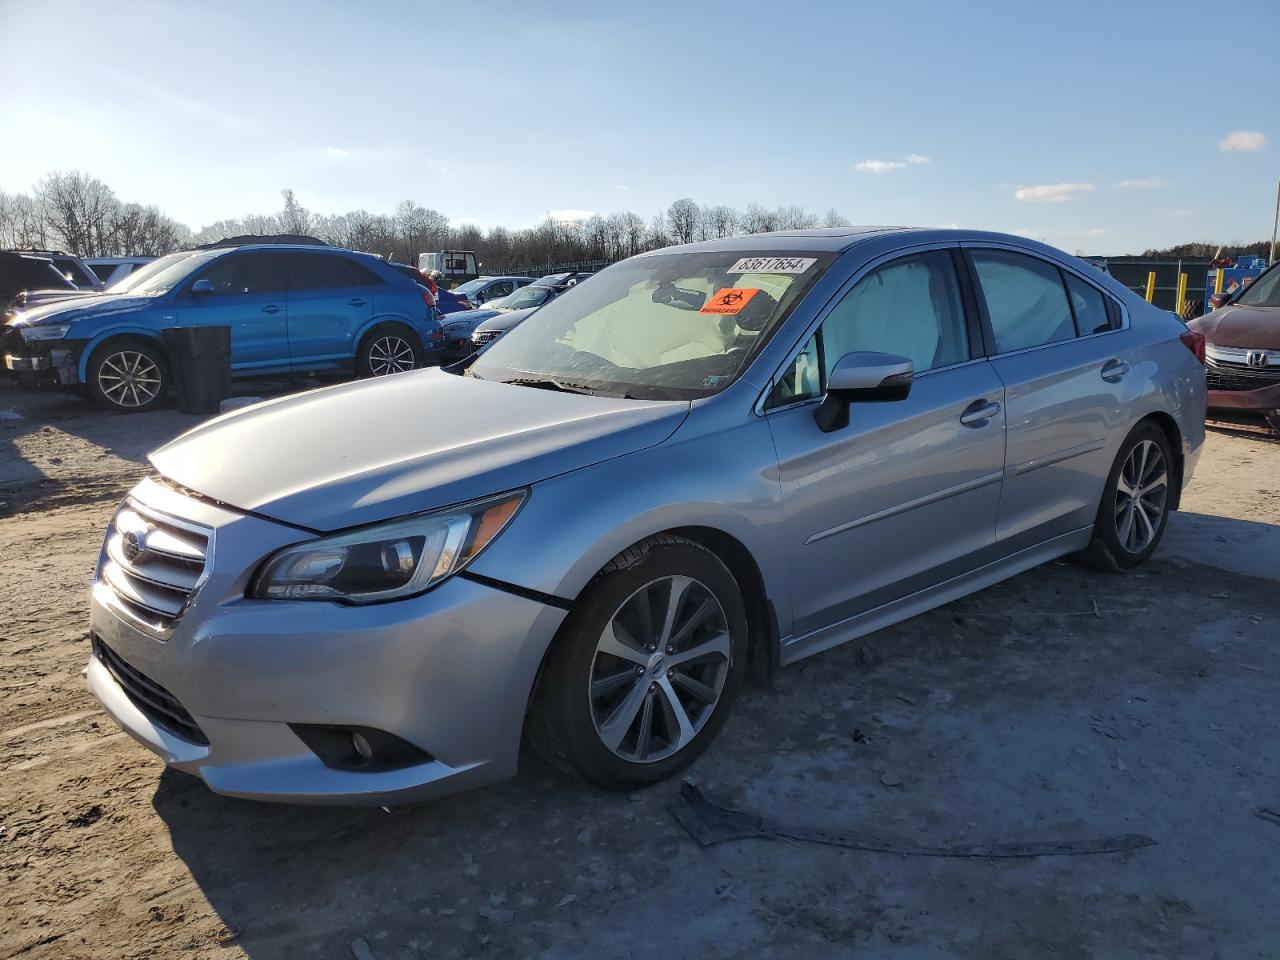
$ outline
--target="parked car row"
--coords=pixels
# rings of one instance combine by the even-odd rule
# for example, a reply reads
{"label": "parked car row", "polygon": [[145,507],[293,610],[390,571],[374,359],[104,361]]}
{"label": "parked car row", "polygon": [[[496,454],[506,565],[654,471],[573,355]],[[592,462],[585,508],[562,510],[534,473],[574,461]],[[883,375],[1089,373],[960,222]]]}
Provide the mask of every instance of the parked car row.
{"label": "parked car row", "polygon": [[172,383],[173,367],[164,350],[162,331],[170,327],[224,325],[231,329],[231,374],[241,376],[348,369],[366,377],[399,372],[441,361],[445,339],[434,297],[424,285],[375,256],[325,246],[266,244],[219,248],[172,255],[142,266],[107,291],[73,291],[23,309],[5,324],[0,340],[5,369],[25,378],[81,387],[102,406],[119,411],[146,411],[159,403]]}

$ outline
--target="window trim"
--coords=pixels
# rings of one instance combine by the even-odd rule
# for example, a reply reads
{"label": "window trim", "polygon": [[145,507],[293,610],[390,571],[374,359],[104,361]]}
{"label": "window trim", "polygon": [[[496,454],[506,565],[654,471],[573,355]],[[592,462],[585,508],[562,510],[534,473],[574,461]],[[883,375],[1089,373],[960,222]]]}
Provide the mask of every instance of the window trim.
{"label": "window trim", "polygon": [[[988,359],[1015,356],[1118,333],[1130,329],[1130,320],[1127,308],[1119,299],[1070,266],[1040,253],[1020,246],[989,241],[962,242],[960,248],[974,287]],[[997,350],[984,295],[976,296],[981,287],[971,253],[982,250],[991,250],[1022,255],[1038,260],[1057,269],[1077,333],[1075,337],[1003,352]],[[1109,318],[1113,307],[1117,310],[1119,325],[1102,332],[1080,335],[1065,277],[1068,273],[1102,294]]]}
{"label": "window trim", "polygon": [[966,277],[956,259],[963,249],[958,241],[935,241],[895,249],[864,263],[853,272],[818,310],[816,314],[787,352],[784,359],[771,373],[752,407],[754,415],[763,416],[821,402],[826,397],[825,347],[819,335],[821,393],[816,397],[793,400],[776,406],[769,406],[769,400],[779,379],[796,360],[807,343],[821,328],[834,309],[861,280],[888,263],[936,251],[949,251],[961,294],[961,308],[968,337],[971,356],[967,360],[932,368],[914,374],[914,379],[988,360],[987,355],[973,355],[982,352],[982,332],[977,326],[978,318],[971,313],[973,305],[968,296],[975,292],[966,287]]}

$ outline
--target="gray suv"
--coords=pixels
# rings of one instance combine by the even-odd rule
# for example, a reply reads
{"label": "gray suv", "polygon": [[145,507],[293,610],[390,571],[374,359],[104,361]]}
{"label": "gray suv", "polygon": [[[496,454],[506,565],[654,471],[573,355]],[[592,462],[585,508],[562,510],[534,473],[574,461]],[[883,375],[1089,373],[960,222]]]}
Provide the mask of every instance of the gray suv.
{"label": "gray suv", "polygon": [[513,775],[523,739],[560,767],[608,788],[634,788],[675,774],[713,741],[748,674],[760,676],[1068,553],[1119,571],[1151,556],[1193,470],[1204,439],[1203,337],[1080,260],[1020,237],[970,231],[846,228],[733,238],[653,252],[614,265],[451,371],[421,370],[279,398],[202,424],[151,455],[156,474],[135,487],[108,527],[93,590],[88,686],[135,739],[222,794],[297,802],[390,803],[442,794]]}

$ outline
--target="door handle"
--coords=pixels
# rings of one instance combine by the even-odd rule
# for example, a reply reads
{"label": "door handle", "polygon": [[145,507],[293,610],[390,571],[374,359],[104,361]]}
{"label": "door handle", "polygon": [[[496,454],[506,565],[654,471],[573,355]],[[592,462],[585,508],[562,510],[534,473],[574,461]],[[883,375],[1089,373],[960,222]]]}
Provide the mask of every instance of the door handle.
{"label": "door handle", "polygon": [[270,314],[274,314],[280,312],[282,308],[277,305],[269,305],[262,308],[262,312]]}
{"label": "door handle", "polygon": [[1117,359],[1112,359],[1105,364],[1101,370],[1101,376],[1103,380],[1112,383],[1118,382],[1130,371],[1130,366],[1127,362]]}
{"label": "door handle", "polygon": [[1001,407],[999,403],[988,401],[984,399],[979,399],[968,406],[961,415],[960,422],[967,426],[981,426],[1000,413]]}
{"label": "door handle", "polygon": [[349,305],[355,307],[361,306],[365,304],[365,300],[357,297],[349,300]]}

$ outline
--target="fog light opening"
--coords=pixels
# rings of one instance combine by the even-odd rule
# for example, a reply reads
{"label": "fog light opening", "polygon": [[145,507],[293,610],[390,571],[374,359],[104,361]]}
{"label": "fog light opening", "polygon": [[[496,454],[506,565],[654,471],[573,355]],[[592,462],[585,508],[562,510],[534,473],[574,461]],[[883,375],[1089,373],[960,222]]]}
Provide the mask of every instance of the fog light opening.
{"label": "fog light opening", "polygon": [[351,742],[352,748],[356,755],[362,760],[367,763],[371,763],[374,759],[374,753],[373,748],[366,737],[361,732],[353,732],[351,735]]}
{"label": "fog light opening", "polygon": [[303,724],[289,724],[292,730],[307,747],[329,768],[364,773],[383,772],[433,762],[434,757],[422,749],[391,733],[368,727]]}

